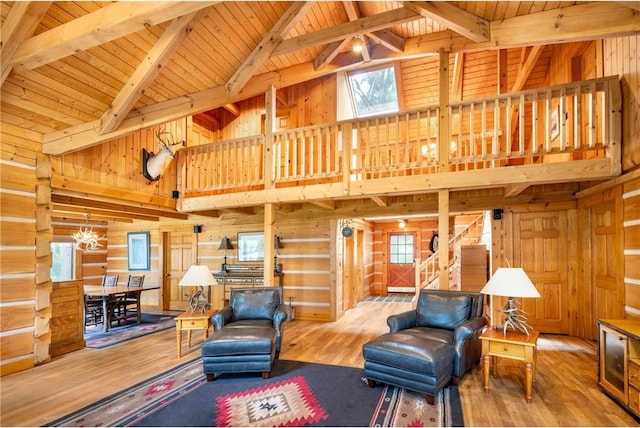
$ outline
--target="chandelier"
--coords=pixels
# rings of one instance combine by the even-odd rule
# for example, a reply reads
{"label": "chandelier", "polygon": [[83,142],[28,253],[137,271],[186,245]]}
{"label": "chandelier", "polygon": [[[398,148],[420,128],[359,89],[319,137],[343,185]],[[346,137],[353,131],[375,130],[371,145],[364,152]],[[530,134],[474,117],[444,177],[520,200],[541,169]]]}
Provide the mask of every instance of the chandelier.
{"label": "chandelier", "polygon": [[103,246],[98,241],[103,239],[105,236],[100,236],[92,229],[94,228],[88,226],[89,215],[88,214],[86,219],[87,225],[84,227],[80,226],[79,231],[72,234],[72,237],[74,241],[74,247],[77,249],[87,251],[89,252],[94,251]]}

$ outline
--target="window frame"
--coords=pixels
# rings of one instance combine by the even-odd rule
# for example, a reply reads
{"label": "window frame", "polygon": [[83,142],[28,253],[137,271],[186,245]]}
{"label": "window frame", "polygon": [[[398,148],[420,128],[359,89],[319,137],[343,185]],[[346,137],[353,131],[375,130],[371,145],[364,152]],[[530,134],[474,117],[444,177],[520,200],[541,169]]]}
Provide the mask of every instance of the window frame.
{"label": "window frame", "polygon": [[[50,277],[53,282],[71,281],[76,279],[76,271],[77,261],[76,248],[72,242],[56,241],[56,242],[50,242],[51,258]],[[69,268],[70,274],[70,278],[54,278],[53,272],[56,261],[54,257],[54,246],[65,247],[70,247],[70,258],[69,262],[70,264]]]}

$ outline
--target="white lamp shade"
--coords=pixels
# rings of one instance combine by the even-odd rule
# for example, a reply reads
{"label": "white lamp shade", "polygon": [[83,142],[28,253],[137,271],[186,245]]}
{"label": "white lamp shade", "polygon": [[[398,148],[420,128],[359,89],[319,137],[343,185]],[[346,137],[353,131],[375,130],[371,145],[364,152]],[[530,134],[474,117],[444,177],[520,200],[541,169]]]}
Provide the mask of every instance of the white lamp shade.
{"label": "white lamp shade", "polygon": [[207,266],[203,265],[193,265],[189,267],[186,273],[177,285],[182,286],[207,286],[216,285],[217,283],[210,270]]}
{"label": "white lamp shade", "polygon": [[541,297],[538,291],[525,272],[522,268],[498,268],[494,274],[480,292],[484,294],[509,297],[532,298],[537,298]]}

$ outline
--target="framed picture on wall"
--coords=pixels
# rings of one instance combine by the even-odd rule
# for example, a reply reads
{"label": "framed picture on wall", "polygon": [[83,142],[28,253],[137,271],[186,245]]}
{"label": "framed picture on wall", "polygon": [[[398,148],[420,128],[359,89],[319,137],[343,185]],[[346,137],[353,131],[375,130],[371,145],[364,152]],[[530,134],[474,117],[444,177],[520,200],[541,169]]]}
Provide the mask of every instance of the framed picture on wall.
{"label": "framed picture on wall", "polygon": [[264,261],[264,232],[239,232],[237,241],[238,245],[238,261],[241,262]]}
{"label": "framed picture on wall", "polygon": [[133,271],[148,271],[150,268],[149,239],[149,232],[127,232],[127,246],[128,266],[128,270]]}

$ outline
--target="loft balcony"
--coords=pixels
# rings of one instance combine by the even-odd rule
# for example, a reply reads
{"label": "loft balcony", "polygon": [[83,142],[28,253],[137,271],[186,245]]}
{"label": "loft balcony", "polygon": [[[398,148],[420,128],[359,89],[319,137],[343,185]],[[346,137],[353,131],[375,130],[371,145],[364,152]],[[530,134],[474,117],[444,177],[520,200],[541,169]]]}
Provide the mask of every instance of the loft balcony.
{"label": "loft balcony", "polygon": [[178,159],[179,209],[186,212],[277,203],[346,199],[436,192],[442,189],[466,189],[606,179],[621,174],[621,89],[618,77],[602,78],[500,95],[494,97],[427,107],[395,114],[335,122],[195,146],[181,151]]}

